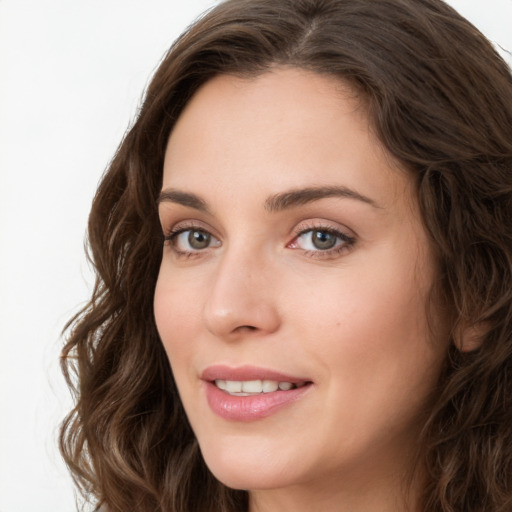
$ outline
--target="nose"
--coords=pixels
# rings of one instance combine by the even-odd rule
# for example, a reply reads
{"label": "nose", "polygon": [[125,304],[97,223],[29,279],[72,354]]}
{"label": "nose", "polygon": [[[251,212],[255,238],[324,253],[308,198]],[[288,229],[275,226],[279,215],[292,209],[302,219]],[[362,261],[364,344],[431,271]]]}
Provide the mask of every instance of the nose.
{"label": "nose", "polygon": [[275,332],[280,324],[280,316],[278,311],[276,281],[271,268],[265,262],[263,258],[244,254],[244,251],[233,252],[223,257],[216,268],[203,312],[205,328],[215,336],[233,340],[243,334],[261,335]]}

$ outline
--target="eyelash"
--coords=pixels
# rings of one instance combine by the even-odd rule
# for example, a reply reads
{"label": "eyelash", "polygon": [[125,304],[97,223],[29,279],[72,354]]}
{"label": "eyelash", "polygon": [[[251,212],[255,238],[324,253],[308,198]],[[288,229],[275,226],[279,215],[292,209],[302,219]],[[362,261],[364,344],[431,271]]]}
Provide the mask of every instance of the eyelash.
{"label": "eyelash", "polygon": [[320,224],[311,224],[313,225],[300,226],[296,229],[293,240],[288,245],[294,244],[300,237],[308,233],[322,233],[334,236],[340,243],[336,242],[336,246],[332,248],[323,250],[319,249],[315,250],[308,250],[302,249],[304,254],[309,257],[318,258],[331,259],[349,250],[354,245],[356,241],[355,237],[351,236],[344,232],[334,227]]}
{"label": "eyelash", "polygon": [[[322,250],[323,249],[311,250],[301,249],[304,255],[313,258],[333,259],[340,254],[348,250],[354,245],[356,241],[355,237],[349,235],[334,227],[318,224],[314,224],[307,226],[301,225],[295,230],[292,241],[287,244],[288,249],[292,244],[296,244],[298,239],[305,234],[317,232],[334,236],[338,240],[333,248]],[[171,230],[168,234],[164,236],[164,241],[169,243],[175,255],[179,258],[187,259],[201,256],[206,250],[212,248],[211,245],[204,249],[199,249],[186,251],[177,249],[177,239],[181,234],[189,232],[199,232],[207,235],[218,241],[209,231],[201,226],[192,223],[185,225],[181,224],[180,226]]]}
{"label": "eyelash", "polygon": [[164,243],[169,243],[173,251],[178,258],[182,258],[187,259],[201,256],[202,250],[198,250],[184,251],[177,249],[177,238],[182,234],[188,232],[197,232],[204,233],[208,235],[217,240],[208,230],[196,224],[192,223],[188,223],[184,224],[182,223],[177,227],[172,229],[168,234],[164,236]]}

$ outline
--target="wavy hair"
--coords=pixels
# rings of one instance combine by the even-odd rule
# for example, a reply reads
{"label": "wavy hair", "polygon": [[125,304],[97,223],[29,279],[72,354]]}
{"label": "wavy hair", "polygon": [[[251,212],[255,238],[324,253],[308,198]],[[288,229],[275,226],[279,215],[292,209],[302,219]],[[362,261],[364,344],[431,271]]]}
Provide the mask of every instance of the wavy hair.
{"label": "wavy hair", "polygon": [[[67,326],[67,339],[62,354],[62,369],[75,397],[75,406],[61,426],[60,448],[81,493],[110,512],[207,512],[239,512],[248,508],[248,493],[227,488],[207,470],[181,404],[164,349],[158,336],[153,315],[153,296],[164,242],[158,220],[156,200],[161,187],[164,152],[172,128],[187,102],[202,84],[220,73],[254,77],[275,66],[292,66],[332,76],[350,84],[365,98],[371,125],[384,147],[415,176],[423,220],[439,259],[440,273],[431,298],[448,306],[453,318],[452,342],[422,435],[421,463],[427,470],[422,507],[423,512],[503,512],[512,510],[512,79],[509,67],[476,28],[440,0],[227,0],[205,14],[179,38],[164,57],[149,86],[136,119],[104,175],[93,202],[88,229],[89,254],[97,275],[91,301]],[[465,344],[471,328],[480,333],[478,343]]]}

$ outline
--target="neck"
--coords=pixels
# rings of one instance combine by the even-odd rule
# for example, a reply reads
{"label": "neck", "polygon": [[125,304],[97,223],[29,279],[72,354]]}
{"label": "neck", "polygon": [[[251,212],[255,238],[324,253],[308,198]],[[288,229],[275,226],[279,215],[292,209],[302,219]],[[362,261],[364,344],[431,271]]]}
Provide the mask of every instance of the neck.
{"label": "neck", "polygon": [[314,511],[329,512],[420,512],[417,493],[405,491],[403,487],[395,483],[395,492],[391,489],[388,482],[382,482],[378,486],[374,481],[372,486],[362,483],[356,487],[351,485],[349,490],[344,482],[335,487],[328,485],[314,487],[308,486],[297,486],[287,489],[256,491],[250,492],[249,507],[249,512],[276,512],[284,510],[292,510],[296,512],[310,512]]}

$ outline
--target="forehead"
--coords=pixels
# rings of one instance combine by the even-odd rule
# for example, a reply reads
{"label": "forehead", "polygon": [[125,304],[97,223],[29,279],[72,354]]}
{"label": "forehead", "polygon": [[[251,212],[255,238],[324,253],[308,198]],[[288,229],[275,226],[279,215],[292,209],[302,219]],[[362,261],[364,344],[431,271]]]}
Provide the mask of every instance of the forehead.
{"label": "forehead", "polygon": [[189,102],[177,122],[169,139],[165,160],[163,187],[193,188],[206,193],[246,188],[253,193],[264,188],[267,194],[278,193],[281,189],[315,185],[332,185],[333,181],[344,186],[366,186],[365,196],[372,192],[377,199],[385,188],[388,195],[385,202],[391,202],[409,186],[411,179],[382,147],[372,132],[363,99],[347,84],[332,77],[294,68],[274,70],[250,79],[224,75],[219,76],[204,84]]}

